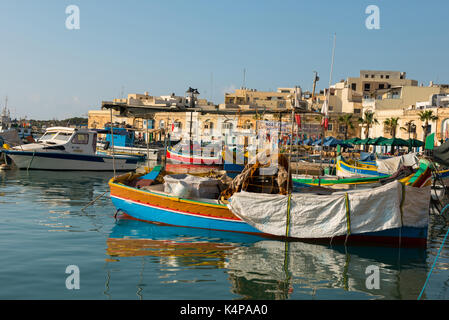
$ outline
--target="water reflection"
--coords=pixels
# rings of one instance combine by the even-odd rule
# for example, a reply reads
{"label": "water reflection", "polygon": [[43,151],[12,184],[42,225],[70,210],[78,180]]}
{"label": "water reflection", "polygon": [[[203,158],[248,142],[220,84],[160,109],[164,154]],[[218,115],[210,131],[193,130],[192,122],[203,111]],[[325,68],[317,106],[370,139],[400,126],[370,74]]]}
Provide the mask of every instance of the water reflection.
{"label": "water reflection", "polygon": [[[420,249],[329,246],[297,242],[284,243],[280,241],[264,240],[256,236],[235,233],[156,225],[128,219],[119,219],[113,228],[107,241],[107,253],[110,257],[109,261],[119,260],[123,257],[142,259],[142,263],[157,263],[168,272],[167,277],[175,281],[188,281],[186,271],[206,268],[223,270],[227,275],[230,290],[238,299],[327,299],[327,291],[331,290],[332,294],[328,299],[345,298],[348,293],[356,293],[358,298],[403,299],[416,299],[426,276],[426,249]],[[377,266],[380,271],[380,289],[367,289],[366,284],[367,277],[366,268],[371,265]],[[142,287],[138,286],[139,296],[143,297]],[[108,279],[108,288],[114,280]],[[161,276],[161,282],[167,281]],[[199,280],[191,277],[191,281]]]}
{"label": "water reflection", "polygon": [[[106,172],[76,172],[70,171],[58,172],[34,170],[27,171],[23,170],[11,170],[3,173],[0,177],[0,205],[2,205],[2,211],[13,217],[17,217],[16,213],[20,211],[22,217],[28,216],[40,226],[47,228],[51,232],[99,230],[103,227],[100,217],[98,208],[110,206],[110,199],[106,196],[102,197],[90,208],[84,212],[81,209],[108,189],[107,181],[111,178],[112,173]],[[88,216],[90,224],[83,220],[73,218]]]}

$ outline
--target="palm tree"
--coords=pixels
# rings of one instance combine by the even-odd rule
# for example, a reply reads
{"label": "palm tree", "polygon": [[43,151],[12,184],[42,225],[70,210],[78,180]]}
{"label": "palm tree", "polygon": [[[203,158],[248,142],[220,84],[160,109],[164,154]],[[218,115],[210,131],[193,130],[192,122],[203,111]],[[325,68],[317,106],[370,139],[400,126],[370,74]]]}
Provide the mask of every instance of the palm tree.
{"label": "palm tree", "polygon": [[389,118],[384,121],[385,128],[388,130],[390,135],[394,138],[396,137],[396,133],[398,125],[399,125],[398,120],[399,122],[399,118],[395,118],[391,117],[393,118]]}
{"label": "palm tree", "polygon": [[438,116],[434,115],[432,110],[428,110],[424,111],[421,111],[419,114],[420,120],[426,124],[423,127],[424,130],[423,135],[424,141],[426,140],[427,136],[430,132],[429,131],[429,121],[436,121],[438,118]]}
{"label": "palm tree", "polygon": [[365,138],[368,138],[369,136],[369,130],[372,126],[374,124],[378,124],[378,120],[374,117],[374,113],[371,111],[365,111],[364,114],[364,118],[359,118],[359,121],[365,129]]}
{"label": "palm tree", "polygon": [[341,116],[338,118],[338,122],[343,124],[345,128],[344,135],[346,141],[348,138],[348,132],[349,128],[354,130],[354,126],[352,122],[352,114],[344,114],[346,115]]}
{"label": "palm tree", "polygon": [[414,125],[414,120],[411,120],[406,122],[404,127],[400,127],[400,129],[408,133],[408,137],[410,140],[411,136],[411,133],[416,131],[413,129],[417,126]]}

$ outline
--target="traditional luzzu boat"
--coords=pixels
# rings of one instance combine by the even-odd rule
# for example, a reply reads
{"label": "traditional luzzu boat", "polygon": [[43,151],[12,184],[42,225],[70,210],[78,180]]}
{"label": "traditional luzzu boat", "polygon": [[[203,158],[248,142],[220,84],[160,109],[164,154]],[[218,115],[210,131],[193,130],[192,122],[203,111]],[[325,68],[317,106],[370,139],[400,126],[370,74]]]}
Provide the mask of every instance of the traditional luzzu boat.
{"label": "traditional luzzu boat", "polygon": [[373,164],[362,163],[352,160],[347,160],[340,156],[337,160],[336,166],[336,170],[337,176],[347,178],[356,177],[354,178],[369,177],[387,177],[388,174],[378,172],[377,166]]}
{"label": "traditional luzzu boat", "polygon": [[[382,186],[362,191],[355,190],[344,192],[320,188],[303,188],[287,195],[288,182],[285,178],[288,166],[280,165],[277,171],[277,175],[270,178],[267,174],[272,168],[262,168],[258,160],[256,164],[248,165],[243,172],[234,179],[227,189],[211,197],[207,197],[183,191],[190,188],[182,181],[168,189],[166,180],[171,176],[165,176],[160,167],[155,168],[148,174],[128,173],[114,178],[109,181],[111,199],[117,209],[132,218],[153,223],[251,234],[263,237],[308,241],[344,241],[348,243],[367,243],[409,246],[426,246],[430,198],[431,169],[428,162],[422,161],[417,172],[401,180],[395,180]],[[263,178],[267,184],[258,189],[253,184]],[[257,189],[263,192],[252,192]]]}
{"label": "traditional luzzu boat", "polygon": [[62,127],[53,127],[47,129],[45,133],[36,143],[26,144],[3,150],[5,154],[11,158],[15,166],[20,169],[59,170],[102,171],[127,171],[136,169],[141,157],[133,156],[96,154],[96,148],[97,132],[87,129],[81,129]]}
{"label": "traditional luzzu boat", "polygon": [[[335,183],[333,183],[331,178],[327,183],[323,178],[319,181],[321,185],[330,184],[343,184],[347,183],[352,184],[361,184],[370,183],[390,176],[402,166],[417,167],[418,160],[415,154],[411,153],[406,155],[387,159],[376,160],[376,164],[371,164],[355,161],[350,161],[346,160],[342,157],[338,157],[336,167],[337,178],[334,178]],[[434,168],[435,174],[435,178],[445,183],[449,182],[449,169]],[[298,182],[306,183],[308,182],[298,180]],[[316,183],[318,180],[314,179]]]}
{"label": "traditional luzzu boat", "polygon": [[335,188],[342,187],[340,188],[359,187],[370,187],[379,185],[380,180],[384,178],[379,176],[375,177],[365,177],[343,178],[329,175],[321,176],[316,177],[307,175],[292,175],[293,182],[297,187],[312,186],[335,187]]}
{"label": "traditional luzzu boat", "polygon": [[215,165],[217,166],[222,164],[222,149],[220,144],[211,144],[207,146],[203,147],[196,143],[192,144],[192,150],[190,150],[190,143],[180,143],[172,147],[167,148],[166,158],[169,163],[178,164],[185,164],[208,165]]}

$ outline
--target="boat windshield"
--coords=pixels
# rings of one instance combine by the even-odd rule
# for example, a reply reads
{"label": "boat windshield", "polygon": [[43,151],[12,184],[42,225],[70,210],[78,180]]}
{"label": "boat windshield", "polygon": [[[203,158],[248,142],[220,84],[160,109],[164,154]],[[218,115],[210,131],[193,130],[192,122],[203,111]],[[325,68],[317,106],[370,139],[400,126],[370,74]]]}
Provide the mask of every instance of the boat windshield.
{"label": "boat windshield", "polygon": [[56,134],[56,132],[46,132],[43,136],[39,138],[39,141],[45,141],[50,140],[54,138]]}
{"label": "boat windshield", "polygon": [[64,142],[69,140],[72,135],[72,133],[64,132],[58,132],[56,136],[55,135],[54,140],[64,141]]}

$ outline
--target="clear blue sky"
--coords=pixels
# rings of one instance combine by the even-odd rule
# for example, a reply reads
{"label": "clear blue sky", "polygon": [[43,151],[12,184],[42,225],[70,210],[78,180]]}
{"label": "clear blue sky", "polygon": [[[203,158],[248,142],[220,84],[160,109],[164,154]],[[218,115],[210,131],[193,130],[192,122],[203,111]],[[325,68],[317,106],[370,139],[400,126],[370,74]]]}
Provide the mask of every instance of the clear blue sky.
{"label": "clear blue sky", "polygon": [[[439,83],[449,83],[449,34],[449,1],[315,1],[286,0],[270,1],[256,0],[222,1],[202,0],[129,0],[125,1],[101,0],[1,0],[0,8],[0,106],[4,105],[4,97],[8,95],[9,105],[16,116],[38,119],[62,119],[73,116],[86,116],[89,109],[98,109],[102,101],[119,97],[123,86],[125,94],[149,92],[153,95],[176,94],[183,95],[189,86],[196,87],[204,98],[211,98],[211,73],[213,73],[213,102],[222,103],[224,92],[241,86],[245,67],[247,87],[266,90],[299,85],[305,90],[311,89],[314,69],[320,74],[319,88],[327,87],[329,79],[333,33],[337,34],[333,83],[350,76],[358,76],[361,69],[397,70],[407,72],[407,77],[427,84],[432,80]],[[76,4],[80,9],[80,30],[68,30],[65,26],[67,5]],[[367,30],[365,8],[372,3],[380,8],[380,30]]]}

